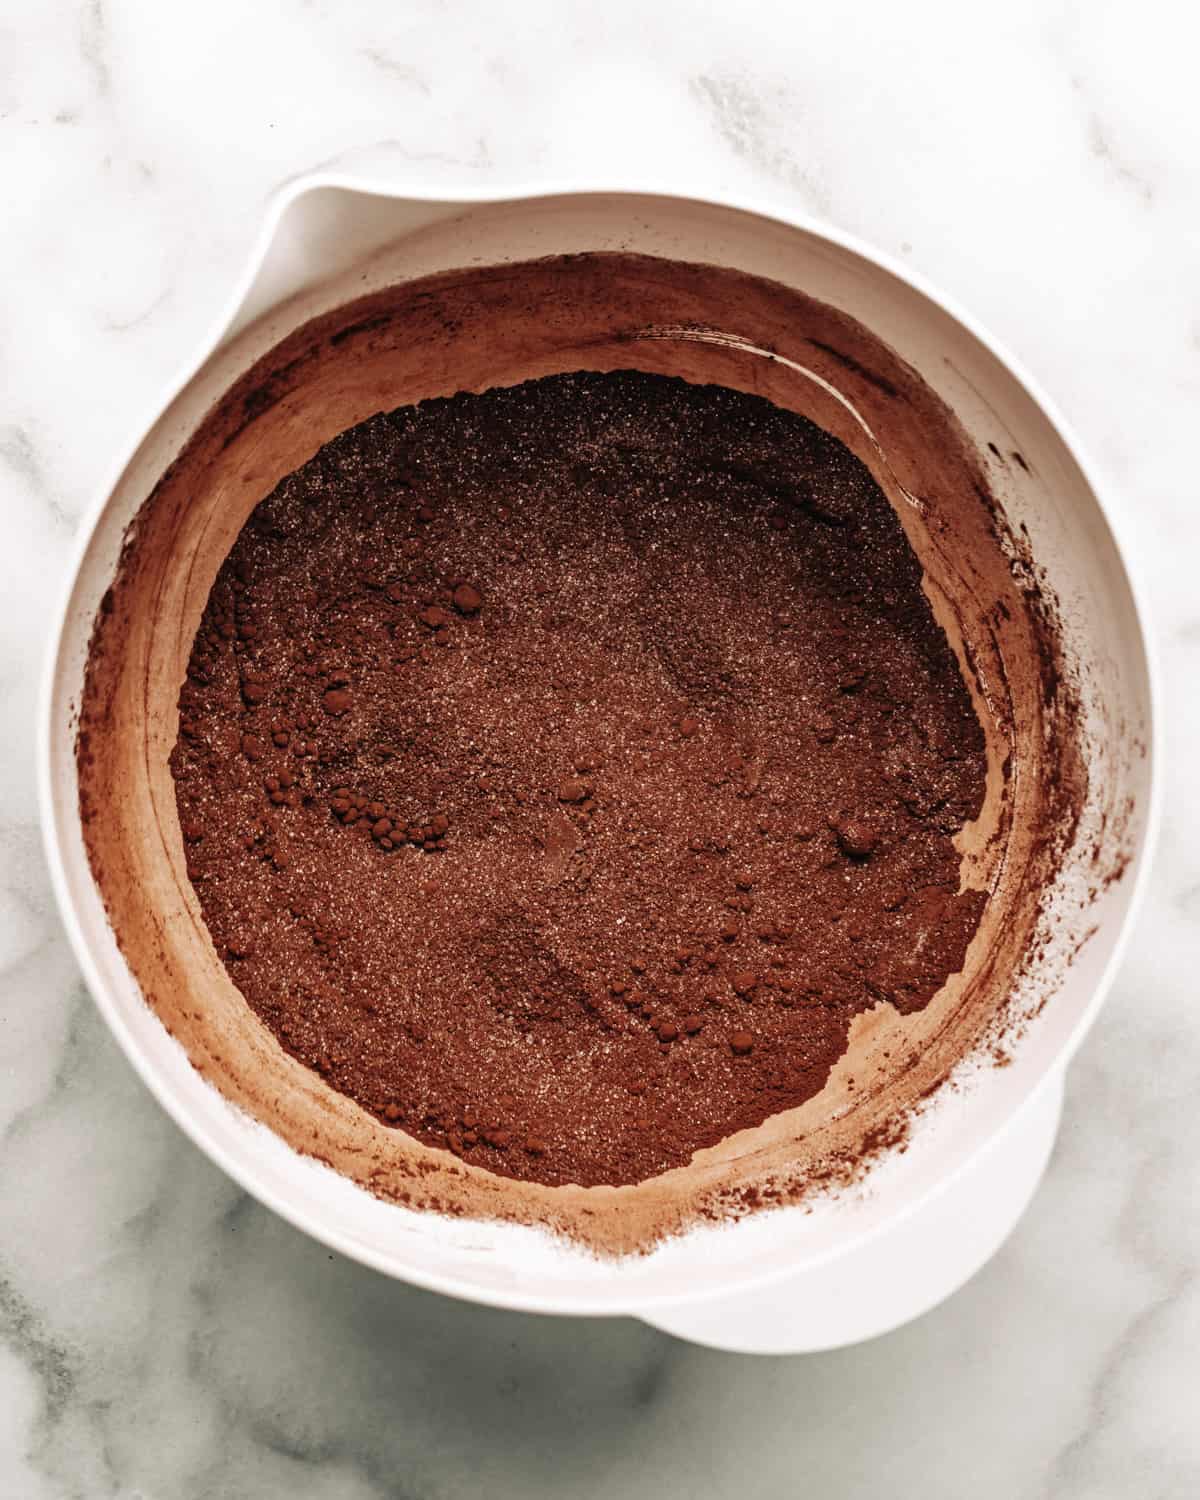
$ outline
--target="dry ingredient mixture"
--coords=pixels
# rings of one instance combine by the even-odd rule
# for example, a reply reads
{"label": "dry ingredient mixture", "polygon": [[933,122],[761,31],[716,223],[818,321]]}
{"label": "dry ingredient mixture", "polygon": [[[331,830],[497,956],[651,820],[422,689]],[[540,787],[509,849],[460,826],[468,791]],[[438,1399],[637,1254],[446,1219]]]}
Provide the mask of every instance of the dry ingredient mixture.
{"label": "dry ingredient mixture", "polygon": [[386,1123],[500,1174],[554,1184],[630,1183],[687,1163],[695,1151],[816,1095],[845,1047],[851,1018],[881,1001],[917,1011],[961,965],[985,896],[963,891],[953,836],[982,807],[984,740],[956,660],[921,591],[921,569],[888,502],[860,461],[814,424],[754,396],[635,372],[562,375],[383,413],[332,440],[255,509],[215,581],[191,654],[172,766],[189,871],[214,942],[240,992],[286,1049]]}

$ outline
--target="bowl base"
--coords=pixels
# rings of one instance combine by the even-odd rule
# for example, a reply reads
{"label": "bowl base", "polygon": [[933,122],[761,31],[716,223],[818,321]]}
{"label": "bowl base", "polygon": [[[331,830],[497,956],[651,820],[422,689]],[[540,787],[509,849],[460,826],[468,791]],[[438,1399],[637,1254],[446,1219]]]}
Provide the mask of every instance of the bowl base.
{"label": "bowl base", "polygon": [[1063,1097],[1063,1078],[1050,1078],[993,1143],[960,1174],[900,1222],[849,1253],[761,1289],[646,1314],[642,1321],[686,1340],[728,1352],[778,1354],[817,1352],[853,1344],[892,1331],[931,1309],[961,1287],[989,1261],[1015,1227],[1040,1183],[1058,1133]]}

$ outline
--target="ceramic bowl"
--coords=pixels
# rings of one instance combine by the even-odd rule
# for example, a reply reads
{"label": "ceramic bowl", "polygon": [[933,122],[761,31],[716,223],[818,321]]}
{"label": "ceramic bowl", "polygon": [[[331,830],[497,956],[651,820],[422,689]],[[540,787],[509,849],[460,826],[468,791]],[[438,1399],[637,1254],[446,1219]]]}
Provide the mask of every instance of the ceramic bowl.
{"label": "ceramic bowl", "polygon": [[[493,1305],[561,1313],[636,1315],[727,1348],[816,1348],[881,1331],[942,1297],[995,1248],[1027,1202],[1054,1136],[1063,1071],[1102,1002],[1143,884],[1157,801],[1153,677],[1143,613],[1097,477],[1047,397],[963,312],[885,257],[831,230],[747,205],[624,191],[548,191],[438,200],[347,178],[300,181],[277,201],[227,313],[129,445],[84,524],[48,662],[40,725],[41,799],[48,855],[67,930],[96,1003],[142,1079],[195,1143],[258,1199],[333,1248],[405,1281]],[[1014,976],[1003,1065],[972,1055],[913,1124],[907,1151],[884,1158],[861,1183],[793,1207],[671,1237],[648,1254],[599,1258],[532,1227],[486,1219],[455,1219],[386,1202],[299,1151],[226,1096],[211,1048],[202,1067],[183,1020],[169,1032],[145,991],[201,995],[224,980],[194,923],[164,778],[174,694],[209,580],[251,505],[327,434],[381,406],[554,369],[632,364],[740,384],[816,414],[873,465],[898,508],[923,506],[921,448],[930,435],[850,346],[735,290],[762,283],[793,293],[837,329],[860,329],[920,386],[970,447],[1026,584],[1053,600],[1087,780],[1071,847],[1055,867],[1038,951],[1007,957]],[[129,721],[111,793],[142,851],[112,853],[129,864],[119,943],[84,848],[75,739],[88,644],[131,528],[159,481],[246,372],[319,320],[423,278],[510,269],[558,255],[643,257],[649,265],[711,268],[717,277],[628,279],[561,298],[564,334],[550,314],[480,349],[446,345],[396,363],[359,319],[363,355],[311,385],[277,372],[274,439],[245,447],[238,475],[199,501],[180,500],[161,588],[130,622],[123,644],[162,711]],[[579,311],[593,294],[610,299],[601,330],[585,339]],[[819,1125],[835,1132],[845,1112],[833,1107]],[[267,1068],[272,1038],[254,1042]]]}

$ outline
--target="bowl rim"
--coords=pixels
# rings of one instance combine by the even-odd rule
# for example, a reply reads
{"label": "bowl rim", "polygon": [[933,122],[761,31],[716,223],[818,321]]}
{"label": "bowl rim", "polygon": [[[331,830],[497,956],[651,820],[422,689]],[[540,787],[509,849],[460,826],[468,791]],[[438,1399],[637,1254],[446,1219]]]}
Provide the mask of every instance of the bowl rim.
{"label": "bowl rim", "polygon": [[1054,400],[1019,360],[952,297],[885,251],[816,217],[767,198],[703,189],[691,191],[656,182],[541,181],[459,186],[441,191],[368,172],[319,168],[288,179],[268,200],[267,210],[232,291],[203,336],[109,466],[82,517],[56,600],[41,670],[36,727],[37,792],[42,843],[60,916],[85,985],[129,1063],[165,1112],[200,1150],[246,1192],[317,1242],[379,1272],[421,1288],[504,1309],[578,1316],[636,1315],[643,1309],[701,1303],[803,1274],[803,1268],[773,1266],[701,1292],[659,1293],[607,1306],[580,1294],[537,1295],[518,1290],[483,1287],[461,1276],[403,1267],[308,1211],[260,1180],[249,1157],[230,1152],[199,1123],[141,1048],[114,1005],[80,921],[62,853],[64,833],[55,810],[53,766],[55,692],[71,599],[83,562],[118,483],[154,427],[226,340],[288,211],[304,196],[327,188],[372,197],[466,209],[559,199],[636,198],[729,211],[767,221],[824,241],[896,279],[950,317],[990,353],[1040,410],[1078,469],[1108,531],[1129,592],[1146,683],[1146,804],[1127,902],[1110,953],[1084,1010],[1023,1101],[926,1191],[915,1194],[877,1224],[847,1237],[844,1244],[805,1260],[805,1266],[825,1263],[886,1233],[950,1185],[999,1139],[1051,1078],[1062,1073],[1092,1025],[1122,963],[1146,895],[1161,825],[1163,786],[1160,662],[1145,588],[1124,535],[1125,522],[1091,458]]}

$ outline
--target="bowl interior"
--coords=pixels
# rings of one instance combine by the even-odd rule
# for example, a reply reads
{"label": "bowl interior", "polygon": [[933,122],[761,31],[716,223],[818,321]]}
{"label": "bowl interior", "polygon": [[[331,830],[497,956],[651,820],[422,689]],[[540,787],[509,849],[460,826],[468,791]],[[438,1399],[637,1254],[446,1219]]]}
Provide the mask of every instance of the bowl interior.
{"label": "bowl interior", "polygon": [[[393,203],[327,187],[296,201],[256,286],[292,290],[205,359],[141,441],[96,519],[70,597],[49,698],[47,811],[60,891],[94,993],[144,1078],[196,1139],[249,1189],[310,1231],[374,1266],[439,1288],[514,1305],[609,1311],[702,1295],[836,1254],[912,1207],[982,1147],[1064,1055],[1094,1007],[1128,907],[1149,813],[1149,683],[1139,620],[1119,553],[1087,478],[1046,413],[985,343],[921,292],[862,255],[813,233],[713,205],[596,195],[480,206]],[[882,1006],[855,1029],[851,1054],[815,1101],[699,1155],[691,1168],[627,1190],[516,1189],[388,1132],[285,1055],[242,1002],[209,943],[186,873],[166,758],[178,727],[175,702],[193,634],[215,572],[253,505],[331,436],[382,408],[565,369],[634,367],[738,386],[804,413],[841,437],[876,474],[925,564],[928,591],[967,670],[989,743],[989,801],[963,843],[964,879],[994,892],[966,968],[919,1017],[901,1018]],[[864,1136],[953,1073],[963,1087],[942,1091],[915,1127],[913,1149],[880,1162],[866,1182],[784,1210],[669,1238],[650,1254],[613,1262],[512,1220],[533,1216],[598,1249],[627,1250],[657,1231],[689,1225],[740,1185],[809,1174],[838,1157],[852,1160]],[[99,616],[103,713],[87,715],[84,842],[73,741],[93,623]],[[446,1203],[472,1215],[461,1219],[406,1205]],[[343,228],[331,255],[320,226]],[[1003,1048],[1009,1067],[991,1066],[986,1050]],[[993,1001],[998,985],[1007,997],[1001,1025]]]}

